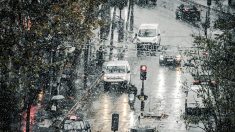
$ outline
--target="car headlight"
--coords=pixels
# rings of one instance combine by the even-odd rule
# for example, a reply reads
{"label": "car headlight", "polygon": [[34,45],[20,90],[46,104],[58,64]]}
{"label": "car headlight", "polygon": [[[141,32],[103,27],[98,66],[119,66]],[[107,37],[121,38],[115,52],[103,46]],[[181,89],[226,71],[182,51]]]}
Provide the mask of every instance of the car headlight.
{"label": "car headlight", "polygon": [[124,76],[121,78],[124,80],[127,78]]}
{"label": "car headlight", "polygon": [[154,38],[153,41],[156,42],[157,42],[158,38]]}
{"label": "car headlight", "polygon": [[107,80],[107,77],[105,76],[104,75],[103,80]]}
{"label": "car headlight", "polygon": [[177,55],[176,58],[176,60],[181,60],[181,55]]}
{"label": "car headlight", "polygon": [[163,55],[161,55],[159,56],[160,60],[164,60],[164,59]]}

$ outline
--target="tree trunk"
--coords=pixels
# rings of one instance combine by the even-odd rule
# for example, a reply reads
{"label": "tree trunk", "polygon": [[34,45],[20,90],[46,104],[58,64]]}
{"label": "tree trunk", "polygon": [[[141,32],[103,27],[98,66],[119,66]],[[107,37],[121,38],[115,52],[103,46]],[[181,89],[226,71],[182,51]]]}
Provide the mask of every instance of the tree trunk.
{"label": "tree trunk", "polygon": [[26,132],[30,132],[30,114],[31,104],[29,102],[28,104],[26,116]]}
{"label": "tree trunk", "polygon": [[118,32],[119,30],[118,35],[118,42],[119,42],[123,41],[124,35],[123,33],[124,29],[124,24],[122,20],[122,16],[121,13],[122,15],[122,10],[120,10],[120,15],[119,24],[119,28]]}
{"label": "tree trunk", "polygon": [[87,83],[88,69],[88,60],[89,50],[88,52],[89,48],[89,39],[88,39],[85,46],[84,53],[84,80],[83,81],[84,85],[84,89],[88,88],[87,87]]}
{"label": "tree trunk", "polygon": [[111,32],[110,45],[110,53],[109,60],[113,59],[112,58],[113,42],[114,32],[115,27],[115,23],[114,19],[115,21],[116,11],[116,7],[114,7],[113,16],[112,21]]}
{"label": "tree trunk", "polygon": [[129,27],[130,23],[129,25],[130,19],[130,14],[131,4],[131,0],[129,0],[128,11],[126,23],[126,30],[130,29],[129,28]]}

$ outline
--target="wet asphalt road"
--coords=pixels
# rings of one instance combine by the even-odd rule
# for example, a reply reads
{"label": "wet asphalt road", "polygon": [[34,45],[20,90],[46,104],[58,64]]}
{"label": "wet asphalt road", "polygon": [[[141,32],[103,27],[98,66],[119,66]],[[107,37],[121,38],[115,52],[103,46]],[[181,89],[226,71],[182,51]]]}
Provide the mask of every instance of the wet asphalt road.
{"label": "wet asphalt road", "polygon": [[[128,103],[128,97],[127,93],[121,93],[113,89],[109,92],[101,92],[93,101],[89,102],[85,111],[87,118],[91,124],[93,132],[111,132],[111,119],[114,112],[119,114],[119,132],[127,132],[131,127],[138,126],[145,126],[147,125],[156,127],[159,131],[168,132],[186,131],[184,122],[181,117],[184,112],[185,95],[182,89],[182,83],[186,80],[190,81],[190,76],[183,73],[181,67],[163,66],[159,66],[159,55],[155,56],[144,56],[137,58],[135,44],[127,43],[128,51],[127,49],[125,57],[131,65],[132,82],[138,89],[138,94],[140,93],[141,85],[141,81],[139,78],[139,69],[140,65],[147,65],[148,69],[147,78],[145,82],[145,94],[149,97],[145,104],[145,109],[144,113],[152,113],[156,116],[162,116],[162,119],[150,118],[141,118],[140,123],[137,118],[140,114],[140,101],[136,98],[135,110],[131,110]],[[199,30],[184,22],[175,20],[174,12],[168,10],[163,8],[154,8],[148,9],[137,7],[135,7],[135,32],[141,23],[159,23],[162,34],[162,38],[161,45],[186,46],[191,46],[193,40],[191,35]]]}

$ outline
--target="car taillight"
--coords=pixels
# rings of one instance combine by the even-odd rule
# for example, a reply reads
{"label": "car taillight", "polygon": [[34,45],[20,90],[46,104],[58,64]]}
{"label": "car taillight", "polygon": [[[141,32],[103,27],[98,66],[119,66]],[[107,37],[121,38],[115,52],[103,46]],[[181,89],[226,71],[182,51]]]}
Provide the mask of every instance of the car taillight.
{"label": "car taillight", "polygon": [[208,56],[208,52],[203,52],[204,57],[205,56]]}
{"label": "car taillight", "polygon": [[186,11],[186,12],[190,10],[187,8],[185,8],[184,11]]}
{"label": "car taillight", "polygon": [[193,85],[197,85],[201,83],[200,82],[199,80],[194,80],[193,83]]}
{"label": "car taillight", "polygon": [[210,80],[210,85],[212,86],[216,86],[217,84],[217,82],[212,80],[211,82]]}

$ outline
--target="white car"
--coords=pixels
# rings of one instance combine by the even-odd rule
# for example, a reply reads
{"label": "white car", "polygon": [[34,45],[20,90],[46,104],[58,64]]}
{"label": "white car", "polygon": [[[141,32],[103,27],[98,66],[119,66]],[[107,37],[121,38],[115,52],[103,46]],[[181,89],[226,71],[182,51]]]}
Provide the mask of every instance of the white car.
{"label": "white car", "polygon": [[138,43],[147,44],[145,43],[149,44],[158,45],[159,47],[161,40],[161,34],[160,36],[161,32],[160,34],[159,24],[141,24],[138,30],[138,34],[136,34],[136,41],[137,45]]}
{"label": "white car", "polygon": [[159,24],[141,24],[138,30],[138,32],[139,33],[135,34],[135,39],[134,43],[136,43],[137,47],[137,56],[141,55],[145,53],[151,53],[149,54],[155,56],[158,48],[160,46],[161,38],[159,26]]}
{"label": "white car", "polygon": [[120,86],[119,88],[123,89],[123,90],[127,89],[127,86],[130,82],[131,77],[130,72],[130,66],[128,62],[129,61],[120,60],[116,60],[114,61],[110,61],[104,64],[103,68],[104,76],[103,75],[104,87],[105,91],[109,90],[110,86],[116,84]]}
{"label": "white car", "polygon": [[201,93],[202,88],[201,85],[192,85],[189,90],[186,91],[185,109],[185,113],[188,115],[199,115],[203,113],[203,112],[207,112],[205,110],[205,107],[203,103],[203,99],[202,97],[203,93]]}

